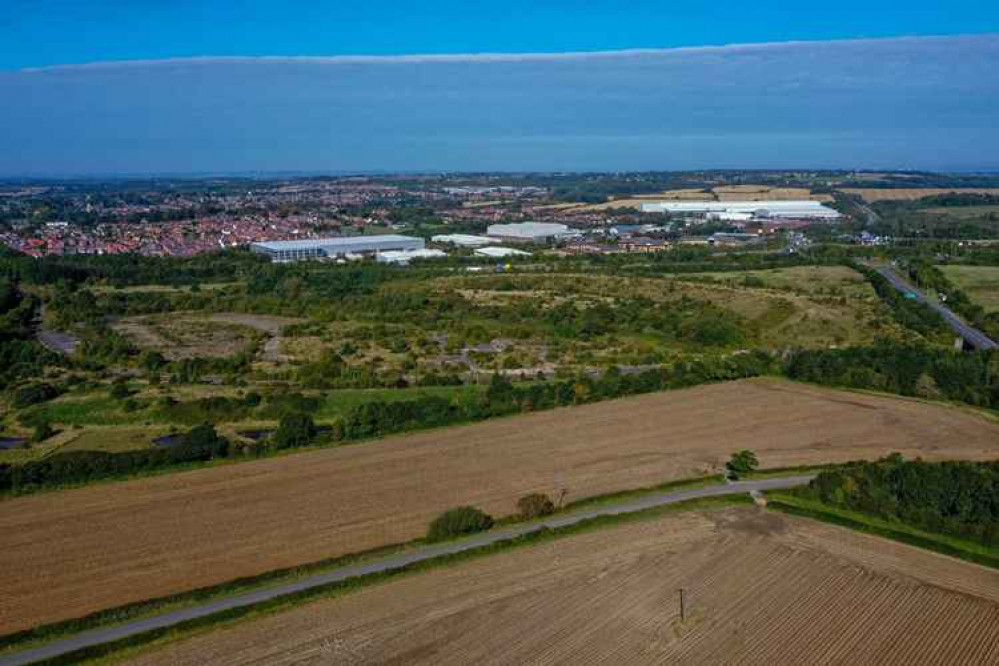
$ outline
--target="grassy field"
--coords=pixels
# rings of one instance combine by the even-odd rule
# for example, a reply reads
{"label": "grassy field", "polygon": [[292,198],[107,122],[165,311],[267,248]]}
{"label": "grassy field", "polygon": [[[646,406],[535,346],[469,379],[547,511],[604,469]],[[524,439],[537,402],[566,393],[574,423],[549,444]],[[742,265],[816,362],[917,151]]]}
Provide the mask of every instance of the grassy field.
{"label": "grassy field", "polygon": [[971,299],[990,312],[999,311],[999,267],[985,266],[940,265],[939,267],[950,280],[968,294]]}
{"label": "grassy field", "polygon": [[543,412],[251,462],[6,500],[0,516],[0,532],[7,535],[8,547],[0,550],[0,583],[10,604],[0,607],[0,633],[79,616],[105,608],[409,540],[422,535],[428,522],[443,510],[467,503],[497,516],[512,514],[518,498],[530,492],[565,493],[567,502],[719,472],[733,450],[753,448],[764,467],[784,467],[877,458],[894,451],[927,459],[992,459],[999,456],[999,425],[967,411],[917,402],[843,392],[771,380],[726,383]]}
{"label": "grassy field", "polygon": [[213,318],[187,313],[170,313],[161,315],[151,315],[123,318],[113,325],[114,330],[128,338],[139,348],[161,352],[167,359],[174,360],[205,357],[227,357],[250,348],[259,335],[251,326],[221,319],[217,315]]}
{"label": "grassy field", "polygon": [[[761,288],[784,290],[809,294],[835,294],[855,298],[874,298],[875,294],[869,282],[861,275],[850,268],[843,266],[802,266],[779,269],[707,273],[700,273],[690,277],[700,278],[705,277],[733,287],[755,286]],[[748,286],[745,278],[750,278]]]}
{"label": "grassy field", "polygon": [[640,209],[642,204],[657,201],[758,201],[803,200],[831,201],[832,197],[827,194],[813,195],[808,188],[774,187],[762,185],[735,185],[716,187],[709,191],[698,189],[667,190],[656,194],[645,194],[611,200],[604,203],[578,207],[580,211],[597,211],[618,208],[629,208]]}
{"label": "grassy field", "polygon": [[[499,655],[509,663],[681,663],[702,664],[879,663],[991,663],[999,652],[999,572],[817,522],[747,508],[675,513],[581,534],[407,577],[235,625],[130,656],[130,664],[180,666],[222,661],[235,664],[316,662],[438,664],[490,663]],[[684,617],[680,616],[678,591],[684,588]]]}
{"label": "grassy field", "polygon": [[984,194],[999,195],[999,188],[912,188],[842,188],[843,193],[861,195],[867,202],[883,201],[908,201],[915,200],[930,196],[953,193]]}
{"label": "grassy field", "polygon": [[[687,297],[709,302],[744,318],[754,336],[751,346],[764,348],[811,347],[870,343],[878,334],[891,335],[890,329],[879,326],[878,319],[887,324],[888,319],[880,316],[881,306],[871,288],[860,275],[845,267],[803,267],[797,268],[727,273],[702,273],[661,278],[628,278],[593,275],[512,276],[504,280],[516,286],[515,290],[496,291],[496,277],[464,278],[458,292],[468,299],[490,305],[519,303],[526,298],[537,298],[555,304],[570,296],[577,302],[612,302],[623,294],[645,297],[659,303],[672,303]],[[677,351],[680,345],[660,342],[652,348]],[[606,341],[596,341],[599,348],[609,351]],[[576,341],[575,347],[586,346]]]}
{"label": "grassy field", "polygon": [[924,208],[919,212],[941,215],[958,218],[976,218],[994,214],[999,214],[999,206],[986,206],[953,206]]}
{"label": "grassy field", "polygon": [[[45,456],[57,451],[101,450],[113,452],[150,447],[154,438],[172,431],[189,429],[193,424],[175,418],[154,406],[134,411],[127,411],[124,401],[111,399],[105,389],[58,398],[37,409],[59,430],[58,434],[43,443],[20,449],[0,450],[0,462],[20,462]],[[403,389],[345,389],[328,392],[313,416],[318,425],[328,424],[360,405],[372,402],[388,402],[410,400],[426,396],[449,398],[473,397],[486,389],[483,385],[423,387]],[[178,400],[192,400],[213,396],[239,397],[248,389],[205,386],[169,387],[168,394],[148,387],[136,393],[138,399],[153,402],[164,395],[169,395]],[[251,411],[246,417],[217,424],[221,432],[228,437],[237,437],[241,430],[276,427],[277,419],[255,416]],[[30,435],[30,429],[6,429],[5,433]]]}

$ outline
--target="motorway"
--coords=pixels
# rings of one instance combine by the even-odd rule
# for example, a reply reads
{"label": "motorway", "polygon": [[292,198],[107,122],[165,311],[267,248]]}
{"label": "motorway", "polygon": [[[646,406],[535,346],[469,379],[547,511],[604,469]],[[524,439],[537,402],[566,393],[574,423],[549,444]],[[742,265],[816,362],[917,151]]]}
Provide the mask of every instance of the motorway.
{"label": "motorway", "polygon": [[995,349],[999,348],[997,344],[980,331],[966,323],[952,311],[940,303],[927,297],[924,293],[912,286],[890,269],[886,267],[882,267],[875,270],[884,277],[899,291],[903,293],[913,293],[918,301],[927,305],[940,314],[954,331],[970,345],[976,349],[982,350]]}
{"label": "motorway", "polygon": [[78,634],[55,640],[39,647],[0,656],[0,666],[20,665],[61,656],[85,648],[115,641],[154,630],[172,627],[187,621],[238,608],[243,608],[305,590],[324,586],[360,576],[399,569],[415,563],[475,549],[542,530],[565,527],[598,517],[632,513],[687,500],[724,495],[751,493],[805,485],[815,475],[800,475],[755,481],[738,481],[701,488],[669,492],[653,493],[639,498],[556,515],[542,520],[501,528],[454,541],[420,547],[408,552],[389,556],[304,577],[294,581],[207,602],[197,605],[115,625],[82,632]]}

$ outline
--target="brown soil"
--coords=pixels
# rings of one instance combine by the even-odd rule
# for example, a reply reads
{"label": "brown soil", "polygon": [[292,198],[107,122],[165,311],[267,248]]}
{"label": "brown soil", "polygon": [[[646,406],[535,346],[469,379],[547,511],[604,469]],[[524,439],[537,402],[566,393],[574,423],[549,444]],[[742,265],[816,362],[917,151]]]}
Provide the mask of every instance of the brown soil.
{"label": "brown soil", "polygon": [[457,505],[472,504],[500,517],[514,512],[516,500],[527,492],[567,490],[569,500],[718,471],[733,450],[753,448],[765,468],[878,457],[893,451],[929,459],[991,459],[999,457],[999,424],[966,410],[766,380],[735,382],[656,394],[390,438],[381,441],[202,470],[13,499],[0,503],[0,633],[78,616],[101,609],[418,537],[435,514]]}
{"label": "brown soil", "polygon": [[999,194],[999,188],[897,188],[893,189],[879,188],[843,188],[842,191],[849,194],[857,194],[869,202],[884,200],[897,201],[908,201],[936,195],[952,193]]}
{"label": "brown soil", "polygon": [[[685,513],[581,535],[410,577],[240,624],[140,655],[134,662],[145,665],[338,663],[451,664],[487,663],[660,664],[861,664],[996,663],[999,658],[999,572],[835,527],[746,508],[707,513]],[[679,618],[679,587],[684,589],[686,619]]]}

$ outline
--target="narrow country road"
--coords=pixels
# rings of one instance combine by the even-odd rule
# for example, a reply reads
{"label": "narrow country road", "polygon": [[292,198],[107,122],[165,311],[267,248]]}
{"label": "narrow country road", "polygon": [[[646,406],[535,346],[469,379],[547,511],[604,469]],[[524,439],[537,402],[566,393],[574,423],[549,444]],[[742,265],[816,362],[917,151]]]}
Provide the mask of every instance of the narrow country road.
{"label": "narrow country road", "polygon": [[925,296],[921,291],[912,286],[893,271],[885,266],[875,270],[884,277],[899,291],[903,293],[911,293],[915,295],[915,299],[925,304],[940,314],[951,328],[970,345],[976,349],[982,350],[995,349],[999,348],[997,344],[980,331],[966,323],[952,311],[942,304]]}
{"label": "narrow country road", "polygon": [[114,641],[156,629],[171,627],[186,621],[233,609],[245,607],[287,595],[365,575],[398,569],[411,564],[482,547],[504,540],[532,533],[545,528],[562,528],[597,517],[625,514],[692,499],[763,491],[805,485],[815,475],[801,475],[754,481],[741,481],[695,489],[651,494],[637,499],[556,515],[543,520],[494,530],[456,541],[421,547],[412,551],[304,577],[291,582],[216,600],[109,627],[95,629],[57,640],[39,647],[0,656],[0,666],[20,665],[60,656],[81,649]]}

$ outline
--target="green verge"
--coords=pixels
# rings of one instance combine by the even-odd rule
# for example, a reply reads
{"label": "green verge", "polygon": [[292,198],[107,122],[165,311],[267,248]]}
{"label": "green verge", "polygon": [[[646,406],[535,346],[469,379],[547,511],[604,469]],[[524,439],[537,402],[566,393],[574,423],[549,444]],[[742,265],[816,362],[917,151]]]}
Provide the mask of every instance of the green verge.
{"label": "green verge", "polygon": [[743,494],[729,495],[688,500],[631,513],[596,517],[563,528],[545,529],[471,550],[423,561],[388,571],[371,574],[294,593],[243,608],[234,609],[181,623],[172,627],[154,630],[113,642],[76,651],[38,663],[45,664],[72,664],[96,660],[123,659],[133,655],[139,651],[161,646],[168,642],[213,630],[241,621],[276,613],[306,602],[338,597],[364,588],[407,576],[486,557],[492,555],[613,526],[652,519],[668,514],[694,510],[710,510],[742,505],[752,505],[754,500]]}
{"label": "green verge", "polygon": [[[248,592],[284,583],[310,575],[408,551],[423,545],[426,541],[422,538],[403,543],[395,544],[241,578],[214,585],[98,611],[82,617],[44,625],[0,637],[0,655],[16,650],[24,650],[66,636],[93,629],[110,626],[198,604],[222,597]],[[673,481],[641,489],[630,490],[590,497],[569,504],[557,513],[565,515],[580,508],[606,504],[666,491],[702,488],[723,483],[721,474]],[[526,522],[514,515],[496,521],[497,527]]]}
{"label": "green verge", "polygon": [[845,468],[858,464],[864,461],[853,461],[853,462],[795,466],[763,469],[738,474],[740,481],[759,480],[763,480],[793,475],[816,474],[822,472]]}
{"label": "green verge", "polygon": [[944,534],[926,532],[897,521],[890,521],[855,511],[828,506],[816,500],[806,499],[787,492],[772,492],[767,493],[767,507],[792,515],[814,519],[897,541],[992,568],[999,568],[999,548],[991,548]]}

